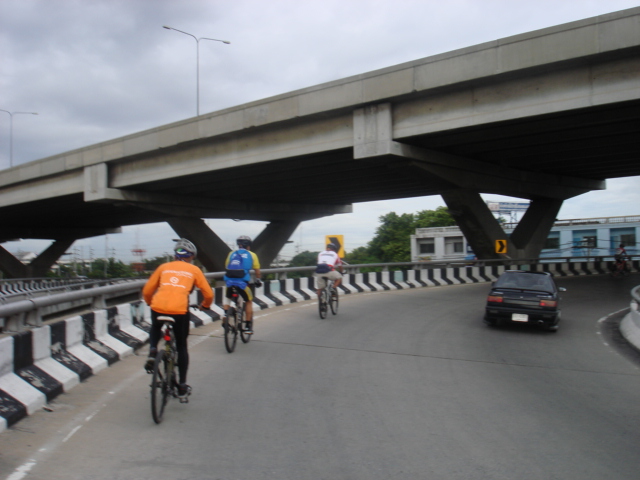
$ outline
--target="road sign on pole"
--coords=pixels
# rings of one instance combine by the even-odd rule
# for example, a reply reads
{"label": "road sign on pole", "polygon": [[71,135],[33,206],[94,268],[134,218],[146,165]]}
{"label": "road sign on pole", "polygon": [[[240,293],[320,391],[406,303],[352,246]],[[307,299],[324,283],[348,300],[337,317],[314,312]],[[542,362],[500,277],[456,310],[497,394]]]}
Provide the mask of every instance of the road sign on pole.
{"label": "road sign on pole", "polygon": [[325,246],[330,243],[331,243],[335,244],[338,248],[337,254],[342,258],[343,258],[345,254],[344,247],[344,236],[342,235],[326,235],[325,238]]}
{"label": "road sign on pole", "polygon": [[508,253],[507,252],[507,240],[496,240],[495,243],[495,253],[504,254]]}

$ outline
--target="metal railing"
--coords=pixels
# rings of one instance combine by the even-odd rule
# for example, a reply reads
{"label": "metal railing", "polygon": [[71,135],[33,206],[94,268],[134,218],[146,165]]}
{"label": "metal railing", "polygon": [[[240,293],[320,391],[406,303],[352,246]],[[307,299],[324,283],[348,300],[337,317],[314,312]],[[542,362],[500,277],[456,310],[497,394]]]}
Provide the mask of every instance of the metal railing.
{"label": "metal railing", "polygon": [[[120,304],[138,300],[146,279],[118,279],[99,282],[89,282],[85,284],[46,289],[35,292],[25,292],[18,294],[0,295],[0,332],[13,332],[41,326],[47,320],[74,314],[74,312],[97,310]],[[391,269],[404,270],[412,269],[416,270],[441,268],[501,265],[507,267],[515,265],[531,265],[548,262],[553,259],[557,263],[582,263],[589,260],[584,257],[558,257],[552,258],[521,259],[517,260],[499,259],[468,261],[427,261],[345,265],[346,273],[359,273],[363,270],[376,270],[387,271]],[[315,266],[278,268],[261,269],[263,274],[273,274],[276,279],[286,279],[289,273],[306,272],[313,273]],[[222,279],[224,272],[205,272],[205,277],[210,280]]]}

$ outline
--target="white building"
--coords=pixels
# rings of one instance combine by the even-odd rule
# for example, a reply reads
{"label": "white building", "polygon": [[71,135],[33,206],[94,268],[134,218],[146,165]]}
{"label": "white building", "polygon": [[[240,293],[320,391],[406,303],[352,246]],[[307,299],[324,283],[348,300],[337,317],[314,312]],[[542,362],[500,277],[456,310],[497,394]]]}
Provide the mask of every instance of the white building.
{"label": "white building", "polygon": [[[639,255],[638,241],[640,234],[640,215],[638,216],[593,218],[564,220],[556,221],[548,236],[545,246],[541,253],[540,257],[612,256],[620,243],[624,244],[629,255]],[[449,227],[417,228],[415,235],[411,235],[411,253],[412,261],[429,260],[460,260],[473,253],[457,225]],[[505,224],[503,227],[506,234],[510,236],[517,224]]]}

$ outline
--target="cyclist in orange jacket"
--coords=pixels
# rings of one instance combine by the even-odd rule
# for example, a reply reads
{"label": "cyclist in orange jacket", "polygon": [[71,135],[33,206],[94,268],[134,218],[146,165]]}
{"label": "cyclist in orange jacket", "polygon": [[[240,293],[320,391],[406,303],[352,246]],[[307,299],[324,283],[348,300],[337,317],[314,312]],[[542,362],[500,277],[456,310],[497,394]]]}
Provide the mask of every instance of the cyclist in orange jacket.
{"label": "cyclist in orange jacket", "polygon": [[157,350],[157,346],[161,333],[161,324],[157,320],[158,315],[165,315],[173,317],[175,322],[174,331],[178,356],[179,383],[178,388],[178,393],[181,398],[187,396],[191,389],[186,383],[189,360],[187,341],[190,326],[189,303],[189,296],[195,286],[202,291],[203,299],[200,309],[207,309],[211,306],[213,299],[213,292],[201,269],[193,264],[197,251],[195,245],[187,239],[177,239],[174,249],[176,260],[160,265],[151,276],[143,288],[142,293],[144,301],[151,307],[151,316],[152,322],[150,334],[150,344],[149,357],[145,365],[146,372],[152,373]]}

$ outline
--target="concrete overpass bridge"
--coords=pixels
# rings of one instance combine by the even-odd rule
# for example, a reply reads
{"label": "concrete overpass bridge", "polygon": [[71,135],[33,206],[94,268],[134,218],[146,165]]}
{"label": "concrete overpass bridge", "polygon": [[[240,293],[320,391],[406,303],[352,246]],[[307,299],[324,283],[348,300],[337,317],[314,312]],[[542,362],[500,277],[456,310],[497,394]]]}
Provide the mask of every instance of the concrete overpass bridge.
{"label": "concrete overpass bridge", "polygon": [[179,234],[196,242],[203,264],[211,271],[220,271],[228,246],[203,222],[207,217],[269,221],[253,246],[265,264],[270,262],[302,221],[351,211],[352,203],[441,194],[477,255],[495,259],[494,240],[507,238],[479,195],[483,192],[530,199],[532,204],[508,241],[508,251],[511,258],[536,257],[564,200],[606,186],[606,179],[640,174],[640,8],[635,8],[497,40],[252,102],[28,163],[0,172],[0,243],[15,238],[52,239],[52,245],[26,267],[0,246],[0,268],[10,277],[40,276],[75,240],[117,231],[123,226],[166,221]]}

